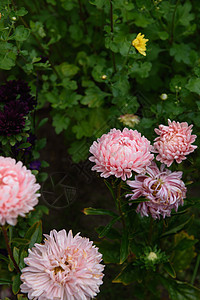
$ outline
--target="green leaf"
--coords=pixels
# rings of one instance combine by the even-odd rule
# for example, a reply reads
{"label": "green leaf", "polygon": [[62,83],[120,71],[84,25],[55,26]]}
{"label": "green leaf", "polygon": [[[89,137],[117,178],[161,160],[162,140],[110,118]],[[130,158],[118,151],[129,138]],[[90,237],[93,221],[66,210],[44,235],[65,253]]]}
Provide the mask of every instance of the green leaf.
{"label": "green leaf", "polygon": [[104,264],[105,263],[113,263],[118,264],[120,259],[120,244],[117,242],[112,243],[107,241],[108,240],[102,240],[104,241],[94,243],[98,246],[99,250],[99,252],[102,253],[103,257]]}
{"label": "green leaf", "polygon": [[9,70],[16,65],[15,64],[15,63],[17,55],[17,48],[15,47],[10,43],[0,42],[0,69]]}
{"label": "green leaf", "polygon": [[66,77],[72,77],[78,73],[79,69],[80,68],[75,65],[71,64],[70,64],[66,62],[63,62],[63,63],[59,65],[58,69],[60,70],[62,75]]}
{"label": "green leaf", "polygon": [[138,62],[140,63],[135,62],[132,66],[129,71],[131,74],[132,75],[137,78],[137,76],[143,78],[147,78],[149,76],[149,72],[150,72],[152,67],[152,63],[150,62]]}
{"label": "green leaf", "polygon": [[17,264],[19,263],[19,249],[15,247],[13,249],[13,256]]}
{"label": "green leaf", "polygon": [[24,27],[23,25],[19,25],[19,27],[18,25],[15,31],[14,37],[16,41],[22,42],[28,39],[29,35],[30,35],[30,31],[29,29]]}
{"label": "green leaf", "polygon": [[169,279],[160,276],[159,274],[159,278],[161,282],[168,291],[171,300],[193,300],[200,299],[200,289],[197,288],[187,283]]}
{"label": "green leaf", "polygon": [[30,147],[33,145],[30,143],[24,143],[22,144],[16,148],[20,149],[25,149]]}
{"label": "green leaf", "polygon": [[20,9],[15,12],[17,16],[23,16],[29,13],[28,12],[24,7],[21,7]]}
{"label": "green leaf", "polygon": [[173,44],[173,45],[170,50],[170,55],[174,57],[177,62],[183,62],[188,65],[193,64],[197,58],[194,57],[197,56],[195,51],[191,49],[191,48],[188,44],[182,43],[180,44]]}
{"label": "green leaf", "polygon": [[40,243],[42,239],[42,223],[43,222],[39,221],[37,222],[31,226],[25,235],[25,239],[26,239],[30,240],[29,247],[30,248],[32,248],[35,243]]}
{"label": "green leaf", "polygon": [[90,208],[84,208],[83,213],[86,215],[106,215],[110,216],[115,217],[117,216],[118,217],[114,212],[108,210],[102,209],[97,209],[89,207]]}
{"label": "green leaf", "polygon": [[176,278],[176,273],[173,267],[170,262],[170,261],[166,263],[165,262],[163,266],[165,271],[173,278]]}
{"label": "green leaf", "polygon": [[0,255],[0,260],[4,260],[7,264],[9,261],[9,259],[3,255],[1,253]]}
{"label": "green leaf", "polygon": [[169,34],[165,31],[160,31],[159,30],[158,35],[161,40],[167,40],[169,38]]}
{"label": "green leaf", "polygon": [[12,284],[12,281],[8,279],[0,278],[0,285],[8,285]]}
{"label": "green leaf", "polygon": [[192,215],[187,221],[173,228],[166,232],[161,235],[161,238],[166,237],[166,236],[175,234],[180,231],[184,229],[193,221],[194,217]]}
{"label": "green leaf", "polygon": [[99,87],[95,86],[94,87],[90,87],[86,89],[85,94],[81,100],[81,103],[85,105],[89,105],[87,106],[91,108],[96,107],[100,107],[103,103],[104,98],[110,95],[109,93],[106,93],[100,90]]}
{"label": "green leaf", "polygon": [[108,188],[111,193],[113,199],[116,201],[116,197],[113,189],[110,183],[105,179],[104,178],[104,182]]}
{"label": "green leaf", "polygon": [[19,294],[17,296],[17,300],[28,300],[28,299],[25,295]]}
{"label": "green leaf", "polygon": [[106,235],[110,230],[115,223],[122,217],[119,216],[117,216],[113,218],[109,223],[109,224],[105,226],[103,230],[99,233],[99,238],[101,238],[105,236],[106,236]]}
{"label": "green leaf", "polygon": [[136,266],[131,265],[133,264],[128,264],[121,272],[112,282],[115,283],[123,283],[124,285],[128,285],[137,281],[140,282],[142,281],[143,277],[143,270]]}
{"label": "green leaf", "polygon": [[195,245],[198,241],[198,239],[192,239],[185,238],[181,239],[173,249],[174,250],[178,249],[176,250],[180,251],[185,250],[185,249],[190,248]]}
{"label": "green leaf", "polygon": [[70,119],[63,114],[61,113],[55,113],[57,114],[53,116],[53,125],[55,128],[56,133],[59,134],[64,130],[66,130],[68,127],[70,123]]}
{"label": "green leaf", "polygon": [[25,250],[23,250],[20,255],[20,259],[19,266],[20,269],[23,269],[25,266],[24,257],[25,259],[28,255],[27,251]]}
{"label": "green leaf", "polygon": [[21,282],[20,277],[21,274],[17,274],[14,278],[13,280],[12,289],[12,290],[15,296],[19,291]]}
{"label": "green leaf", "polygon": [[14,238],[12,241],[12,243],[22,245],[28,245],[30,242],[30,240],[22,238]]}
{"label": "green leaf", "polygon": [[120,264],[125,263],[123,262],[127,259],[129,252],[129,237],[128,230],[126,229],[124,229],[121,242],[120,253]]}
{"label": "green leaf", "polygon": [[190,79],[187,85],[186,84],[186,88],[190,91],[198,94],[199,96],[200,94],[200,78],[190,78]]}
{"label": "green leaf", "polygon": [[[106,238],[113,240],[121,240],[121,235],[118,230],[114,229],[116,228],[111,228],[109,232],[107,233]],[[99,234],[104,228],[104,226],[100,226],[97,228],[95,228],[95,231]]]}

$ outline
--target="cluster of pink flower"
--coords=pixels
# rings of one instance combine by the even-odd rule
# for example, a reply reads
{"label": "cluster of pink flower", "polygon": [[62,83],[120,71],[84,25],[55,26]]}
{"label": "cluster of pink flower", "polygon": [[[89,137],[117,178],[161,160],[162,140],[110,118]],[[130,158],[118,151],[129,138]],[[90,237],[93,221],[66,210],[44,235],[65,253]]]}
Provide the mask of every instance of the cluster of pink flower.
{"label": "cluster of pink flower", "polygon": [[[21,279],[23,283],[21,286],[21,291],[28,294],[28,298],[42,300],[50,299],[75,300],[87,300],[95,297],[99,291],[99,287],[102,283],[104,265],[100,264],[102,257],[97,248],[87,238],[83,238],[78,234],[73,237],[71,230],[67,235],[65,229],[58,232],[52,230],[49,235],[45,235],[46,239],[43,244],[35,244],[31,251],[29,248],[29,255],[25,260],[27,266],[22,271]],[[5,224],[16,225],[18,216],[25,217],[25,214],[34,209],[38,202],[40,185],[36,183],[36,178],[20,161],[16,163],[15,160],[9,157],[0,157],[0,225],[4,226]]]}
{"label": "cluster of pink flower", "polygon": [[[171,215],[171,209],[177,210],[186,195],[185,183],[181,180],[182,172],[171,172],[162,164],[160,170],[153,161],[154,153],[158,153],[156,159],[170,166],[175,159],[179,163],[187,157],[184,157],[195,150],[196,146],[192,145],[196,138],[191,132],[192,125],[188,126],[186,122],[181,123],[168,120],[168,126],[161,125],[155,130],[158,135],[152,147],[149,141],[136,130],[130,130],[126,128],[122,131],[113,129],[91,145],[90,152],[94,155],[89,158],[95,164],[92,169],[100,172],[102,177],[106,178],[113,175],[124,180],[131,177],[136,172],[135,180],[128,180],[127,184],[134,190],[130,195],[132,200],[142,196],[149,200],[138,204],[137,211],[143,216],[151,215],[154,219]],[[95,297],[102,282],[104,265],[100,264],[102,257],[97,248],[87,238],[83,238],[77,234],[74,238],[71,231],[67,234],[65,230],[58,231],[53,230],[46,237],[44,244],[35,244],[33,248],[29,250],[29,254],[25,261],[28,266],[23,269],[21,277],[22,282],[21,291],[28,294],[29,299],[36,299],[40,300],[51,299],[76,300],[87,300]],[[38,201],[40,185],[36,183],[35,177],[21,162],[17,162],[11,158],[0,157],[0,223],[3,227],[6,223],[16,226],[18,215],[23,217],[37,205]]]}
{"label": "cluster of pink flower", "polygon": [[[148,201],[143,202],[137,206],[137,212],[144,216],[152,215],[154,219],[170,215],[173,208],[177,211],[179,205],[183,204],[183,200],[186,196],[186,188],[184,182],[181,180],[182,172],[172,172],[165,168],[165,163],[168,167],[175,161],[180,164],[190,152],[191,153],[198,147],[191,144],[196,140],[196,135],[192,135],[192,125],[188,126],[186,122],[181,123],[168,120],[168,126],[161,125],[154,131],[160,136],[156,138],[153,146],[151,146],[149,141],[136,130],[130,130],[126,128],[122,131],[113,129],[107,134],[105,134],[91,146],[90,151],[93,155],[89,159],[96,164],[91,169],[101,173],[100,176],[106,178],[112,175],[116,176],[117,178],[121,177],[124,181],[132,176],[134,172],[138,173],[133,181],[127,181],[127,183],[133,190],[133,194],[126,195],[132,199],[136,199],[141,196],[145,197]],[[160,170],[153,161],[154,155],[151,153],[158,153],[156,159],[162,163]]]}

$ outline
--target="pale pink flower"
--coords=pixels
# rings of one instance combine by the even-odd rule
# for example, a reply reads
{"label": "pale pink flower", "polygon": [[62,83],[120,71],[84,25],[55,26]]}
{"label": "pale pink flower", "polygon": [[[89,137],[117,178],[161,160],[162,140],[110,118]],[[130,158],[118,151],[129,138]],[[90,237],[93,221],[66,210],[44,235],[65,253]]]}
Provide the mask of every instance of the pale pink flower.
{"label": "pale pink flower", "polygon": [[194,151],[198,147],[191,144],[196,140],[196,135],[191,135],[192,131],[191,129],[193,125],[188,126],[188,122],[183,122],[181,123],[173,121],[168,120],[168,125],[170,126],[159,125],[159,129],[155,129],[155,132],[160,136],[155,139],[154,146],[154,152],[158,154],[156,158],[159,161],[166,164],[168,167],[172,164],[175,159],[177,163],[180,163],[187,158],[185,156]]}
{"label": "pale pink flower", "polygon": [[136,211],[142,215],[140,216],[147,216],[150,214],[155,219],[160,218],[161,215],[164,218],[171,215],[171,210],[174,209],[177,211],[179,205],[183,205],[183,200],[186,196],[186,192],[187,190],[184,183],[181,179],[182,175],[182,172],[172,172],[165,168],[164,164],[161,165],[161,169],[159,169],[154,162],[146,170],[147,175],[136,175],[134,181],[127,181],[127,184],[133,189],[133,193],[125,196],[131,196],[131,200],[137,199],[142,196],[150,201],[141,202],[138,206]]}
{"label": "pale pink flower", "polygon": [[94,155],[89,158],[91,162],[95,162],[95,166],[92,167],[92,170],[96,170],[98,172],[102,172],[100,176],[106,178],[112,175],[116,176],[117,178],[121,177],[123,181],[132,176],[132,171],[139,173],[143,172],[146,167],[151,164],[151,162],[154,157],[150,152],[152,148],[149,141],[136,130],[124,128],[122,132],[114,128],[110,130],[110,132],[104,135],[92,144],[89,151]]}
{"label": "pale pink flower", "polygon": [[18,216],[25,217],[25,214],[32,210],[35,205],[37,205],[40,194],[36,192],[40,189],[40,185],[36,183],[36,179],[34,175],[23,165],[21,161],[16,163],[15,159],[8,157],[0,157],[0,225],[5,225],[5,223],[12,225],[16,225]]}
{"label": "pale pink flower", "polygon": [[35,244],[31,251],[29,248],[29,255],[24,260],[28,267],[25,267],[22,271],[21,279],[23,283],[20,287],[23,293],[28,293],[28,299],[49,300],[59,299],[62,300],[84,300],[93,298],[99,291],[99,287],[102,283],[104,265],[100,264],[102,259],[102,255],[89,239],[79,236],[79,233],[73,237],[72,231],[69,231],[68,236],[65,230],[58,231],[52,230],[49,235],[45,235],[44,244]]}

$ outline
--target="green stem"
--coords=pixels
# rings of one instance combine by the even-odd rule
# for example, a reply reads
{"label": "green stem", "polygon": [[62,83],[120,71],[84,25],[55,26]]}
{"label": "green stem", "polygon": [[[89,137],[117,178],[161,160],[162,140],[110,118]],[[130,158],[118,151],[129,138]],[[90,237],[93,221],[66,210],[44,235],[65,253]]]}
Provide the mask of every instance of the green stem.
{"label": "green stem", "polygon": [[10,244],[7,233],[7,230],[5,226],[2,226],[2,230],[4,237],[6,245],[7,251],[13,263],[15,268],[18,273],[22,273],[21,272],[13,256],[12,250],[11,249]]}
{"label": "green stem", "polygon": [[122,71],[127,63],[128,59],[128,58],[132,45],[132,43],[131,43],[128,50],[126,57],[123,64],[122,69]]}
{"label": "green stem", "polygon": [[[111,38],[113,42],[114,25],[113,24],[113,9],[112,0],[110,0],[110,19],[111,33],[112,35]],[[115,53],[111,50],[112,55],[113,69],[115,73],[117,72],[115,58]]]}
{"label": "green stem", "polygon": [[175,19],[176,12],[179,2],[179,0],[177,0],[175,8],[173,14],[172,18],[171,31],[171,35],[170,44],[172,44],[173,43],[174,35]]}
{"label": "green stem", "polygon": [[197,257],[195,268],[192,276],[191,283],[193,286],[196,277],[200,262],[200,253]]}
{"label": "green stem", "polygon": [[121,217],[123,228],[127,227],[126,226],[124,216],[121,205],[121,182],[120,182],[117,189],[117,204],[119,212]]}

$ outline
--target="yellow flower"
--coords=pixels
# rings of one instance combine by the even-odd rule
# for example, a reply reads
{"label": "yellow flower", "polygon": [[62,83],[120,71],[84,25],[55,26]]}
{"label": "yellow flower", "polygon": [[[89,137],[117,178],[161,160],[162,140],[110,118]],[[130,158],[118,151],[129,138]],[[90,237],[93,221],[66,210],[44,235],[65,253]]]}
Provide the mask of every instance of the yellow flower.
{"label": "yellow flower", "polygon": [[141,35],[141,33],[139,33],[136,38],[132,41],[132,45],[137,49],[139,53],[145,56],[146,56],[146,42],[150,40],[144,38],[144,35]]}

